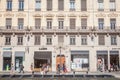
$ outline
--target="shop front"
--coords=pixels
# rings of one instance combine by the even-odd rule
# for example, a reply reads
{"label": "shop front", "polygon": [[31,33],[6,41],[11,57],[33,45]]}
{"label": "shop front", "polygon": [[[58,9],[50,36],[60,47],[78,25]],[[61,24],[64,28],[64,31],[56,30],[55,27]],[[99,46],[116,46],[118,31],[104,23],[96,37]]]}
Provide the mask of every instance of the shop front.
{"label": "shop front", "polygon": [[34,54],[34,70],[36,71],[40,71],[44,64],[45,65],[49,65],[50,71],[51,69],[52,60],[51,62],[52,59],[52,52],[48,51],[35,51]]}
{"label": "shop front", "polygon": [[11,69],[11,65],[12,57],[12,52],[10,51],[7,51],[3,52],[3,70],[6,70],[7,71]]}
{"label": "shop front", "polygon": [[19,71],[20,67],[20,65],[23,65],[23,63],[25,56],[25,52],[19,51],[21,52],[16,51],[18,52],[15,52],[15,70],[18,71]]}
{"label": "shop front", "polygon": [[89,67],[89,51],[71,51],[71,69],[75,71],[88,71]]}

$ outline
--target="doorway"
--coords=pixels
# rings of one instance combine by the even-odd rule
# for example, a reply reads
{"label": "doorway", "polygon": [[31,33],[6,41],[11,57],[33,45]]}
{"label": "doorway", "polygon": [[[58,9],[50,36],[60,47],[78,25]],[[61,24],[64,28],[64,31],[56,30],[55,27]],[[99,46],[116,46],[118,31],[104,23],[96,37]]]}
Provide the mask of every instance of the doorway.
{"label": "doorway", "polygon": [[11,69],[11,57],[3,57],[3,70],[6,70],[7,71]]}

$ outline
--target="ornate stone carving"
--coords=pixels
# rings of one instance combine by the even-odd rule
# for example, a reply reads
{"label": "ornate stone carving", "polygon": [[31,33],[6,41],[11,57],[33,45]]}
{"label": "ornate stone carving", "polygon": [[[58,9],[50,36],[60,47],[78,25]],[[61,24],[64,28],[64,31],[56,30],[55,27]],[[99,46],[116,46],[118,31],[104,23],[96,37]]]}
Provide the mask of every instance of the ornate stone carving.
{"label": "ornate stone carving", "polygon": [[42,17],[42,15],[40,14],[35,14],[32,16],[37,17]]}
{"label": "ornate stone carving", "polygon": [[102,13],[98,13],[100,14],[96,14],[96,17],[106,17],[106,15]]}
{"label": "ornate stone carving", "polygon": [[16,13],[16,17],[26,17],[26,14],[22,13],[18,13],[17,15]]}
{"label": "ornate stone carving", "polygon": [[72,13],[67,16],[71,17],[76,17],[76,14]]}
{"label": "ornate stone carving", "polygon": [[84,14],[79,15],[79,17],[88,17],[88,14],[84,13]]}
{"label": "ornate stone carving", "polygon": [[118,14],[114,13],[110,13],[109,15],[108,13],[108,17],[118,17]]}
{"label": "ornate stone carving", "polygon": [[60,17],[65,17],[65,15],[63,14],[58,14],[55,16]]}
{"label": "ornate stone carving", "polygon": [[46,14],[45,17],[54,17],[54,14]]}
{"label": "ornate stone carving", "polygon": [[8,12],[4,14],[4,17],[14,17],[14,14]]}

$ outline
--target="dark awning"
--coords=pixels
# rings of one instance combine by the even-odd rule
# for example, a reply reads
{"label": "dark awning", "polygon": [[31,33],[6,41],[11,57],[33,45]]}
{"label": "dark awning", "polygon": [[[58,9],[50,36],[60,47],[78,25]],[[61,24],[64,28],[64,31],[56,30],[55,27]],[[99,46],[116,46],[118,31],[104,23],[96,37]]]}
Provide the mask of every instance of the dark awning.
{"label": "dark awning", "polygon": [[108,53],[108,51],[106,50],[98,50],[97,53],[98,54],[102,55],[100,54],[104,55],[107,55]]}
{"label": "dark awning", "polygon": [[39,51],[34,53],[34,58],[37,59],[51,59],[52,55],[50,51]]}

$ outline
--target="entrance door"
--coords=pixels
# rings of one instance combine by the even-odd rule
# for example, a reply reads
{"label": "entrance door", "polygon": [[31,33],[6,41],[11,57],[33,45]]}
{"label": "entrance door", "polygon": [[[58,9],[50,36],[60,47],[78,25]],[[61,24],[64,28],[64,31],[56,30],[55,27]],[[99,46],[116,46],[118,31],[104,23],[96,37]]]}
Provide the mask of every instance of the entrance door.
{"label": "entrance door", "polygon": [[56,68],[57,70],[57,66],[59,63],[62,67],[63,63],[65,63],[65,56],[63,55],[57,55],[56,62]]}
{"label": "entrance door", "polygon": [[3,60],[3,70],[7,70],[7,71],[11,69],[11,57],[4,57]]}
{"label": "entrance door", "polygon": [[19,71],[20,65],[21,63],[23,65],[22,61],[23,63],[23,57],[15,57],[15,70],[18,71]]}

